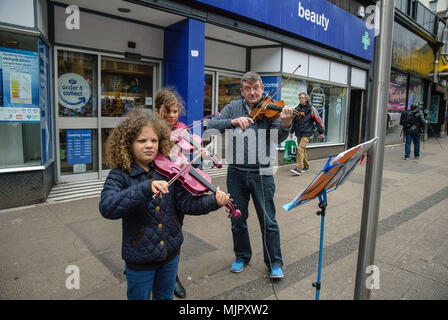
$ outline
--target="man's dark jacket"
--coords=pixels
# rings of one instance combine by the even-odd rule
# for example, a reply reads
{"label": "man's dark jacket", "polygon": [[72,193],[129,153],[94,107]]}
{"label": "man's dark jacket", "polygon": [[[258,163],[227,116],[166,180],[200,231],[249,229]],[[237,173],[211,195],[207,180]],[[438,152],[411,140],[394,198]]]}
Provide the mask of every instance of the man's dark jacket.
{"label": "man's dark jacket", "polygon": [[319,134],[324,134],[324,127],[319,116],[315,110],[313,113],[313,109],[309,101],[304,105],[299,104],[295,109],[300,112],[304,112],[306,116],[302,119],[296,116],[294,118],[291,126],[290,133],[294,133],[296,137],[300,138],[303,137],[310,137],[314,129],[314,125],[315,125]]}
{"label": "man's dark jacket", "polygon": [[408,111],[408,116],[410,120],[410,121],[409,125],[404,125],[400,119],[400,124],[403,125],[403,130],[405,135],[408,134],[412,134],[421,135],[424,131],[424,129],[426,122],[424,118],[423,113],[418,109],[413,109],[415,110],[403,111],[403,113]]}

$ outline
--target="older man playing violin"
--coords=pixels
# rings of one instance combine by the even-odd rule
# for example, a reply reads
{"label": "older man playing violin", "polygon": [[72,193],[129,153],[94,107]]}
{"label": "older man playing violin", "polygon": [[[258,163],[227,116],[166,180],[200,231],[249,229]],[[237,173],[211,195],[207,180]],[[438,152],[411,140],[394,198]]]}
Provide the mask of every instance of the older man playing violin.
{"label": "older man playing violin", "polygon": [[226,160],[229,164],[227,174],[227,190],[232,196],[236,205],[241,211],[241,219],[231,218],[234,249],[236,258],[231,267],[231,271],[235,273],[241,272],[251,259],[252,253],[247,224],[249,199],[252,197],[260,225],[263,245],[264,261],[270,272],[270,277],[276,279],[283,278],[283,264],[280,243],[280,236],[279,227],[275,218],[276,214],[274,200],[275,185],[271,163],[277,159],[275,146],[287,138],[293,118],[294,109],[284,106],[280,113],[280,117],[274,120],[263,118],[256,120],[250,117],[251,110],[258,107],[262,97],[264,87],[260,76],[254,72],[247,72],[241,79],[240,91],[242,96],[240,100],[233,101],[224,107],[220,114],[208,122],[207,129],[216,129],[222,132],[226,131],[227,148],[226,153]]}

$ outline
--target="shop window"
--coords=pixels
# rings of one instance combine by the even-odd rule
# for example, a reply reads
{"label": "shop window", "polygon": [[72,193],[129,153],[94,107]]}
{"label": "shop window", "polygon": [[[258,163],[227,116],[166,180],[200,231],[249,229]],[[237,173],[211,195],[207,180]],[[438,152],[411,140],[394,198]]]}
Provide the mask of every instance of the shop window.
{"label": "shop window", "polygon": [[204,91],[204,118],[212,114],[213,98],[212,91],[213,93],[213,75],[209,74],[205,74]]}
{"label": "shop window", "polygon": [[412,77],[410,78],[409,91],[408,109],[410,109],[410,105],[413,104],[418,104],[423,103],[423,81],[419,79]]}
{"label": "shop window", "polygon": [[0,151],[0,168],[9,168],[41,165],[41,132],[39,101],[39,69],[38,46],[38,38],[30,36],[0,31]]}
{"label": "shop window", "polygon": [[120,117],[125,116],[128,112],[138,108],[152,110],[153,104],[153,65],[137,64],[120,61],[102,59],[101,64],[101,77],[102,81],[101,88],[101,117]]}
{"label": "shop window", "polygon": [[97,106],[97,56],[78,52],[71,52],[59,49],[58,54],[58,101],[59,117],[98,117]]}
{"label": "shop window", "polygon": [[406,108],[407,89],[407,85],[408,79],[407,75],[399,72],[392,71],[391,74],[389,89],[389,96],[387,117],[386,132],[386,144],[400,143],[402,139],[400,136],[401,132],[400,119],[402,111]]}
{"label": "shop window", "polygon": [[102,128],[101,131],[101,137],[102,157],[102,170],[106,170],[111,169],[109,165],[106,160],[106,150],[107,140],[112,132],[113,130],[113,128]]}
{"label": "shop window", "polygon": [[[298,95],[303,92],[307,93],[310,98],[310,102],[317,110],[323,123],[325,130],[325,138],[321,140],[316,128],[310,138],[310,145],[315,144],[325,144],[344,143],[344,139],[346,123],[347,103],[347,89],[343,87],[296,79],[291,79],[283,86],[281,93],[282,100],[284,100],[286,105],[292,107],[296,107],[299,102]],[[285,77],[283,81],[287,79]]]}
{"label": "shop window", "polygon": [[239,77],[225,76],[221,75],[219,76],[218,99],[218,110],[219,112],[229,103],[234,100],[237,100],[241,98],[240,88],[240,84],[241,80]]}

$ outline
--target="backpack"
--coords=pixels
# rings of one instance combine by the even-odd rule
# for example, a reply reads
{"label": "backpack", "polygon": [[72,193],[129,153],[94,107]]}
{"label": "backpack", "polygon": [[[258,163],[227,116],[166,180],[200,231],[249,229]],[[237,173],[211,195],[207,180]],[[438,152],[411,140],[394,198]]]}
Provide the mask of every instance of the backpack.
{"label": "backpack", "polygon": [[413,123],[413,121],[414,123],[412,113],[406,110],[402,112],[400,119],[400,125],[401,125],[406,129],[412,126]]}

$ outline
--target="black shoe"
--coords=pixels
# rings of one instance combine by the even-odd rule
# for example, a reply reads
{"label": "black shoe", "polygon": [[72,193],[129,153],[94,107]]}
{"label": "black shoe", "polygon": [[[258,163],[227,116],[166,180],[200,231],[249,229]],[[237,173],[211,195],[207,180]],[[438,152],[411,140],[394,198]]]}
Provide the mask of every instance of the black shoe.
{"label": "black shoe", "polygon": [[176,280],[174,292],[175,296],[182,299],[186,297],[186,291],[184,287],[182,285],[178,277],[176,275]]}

